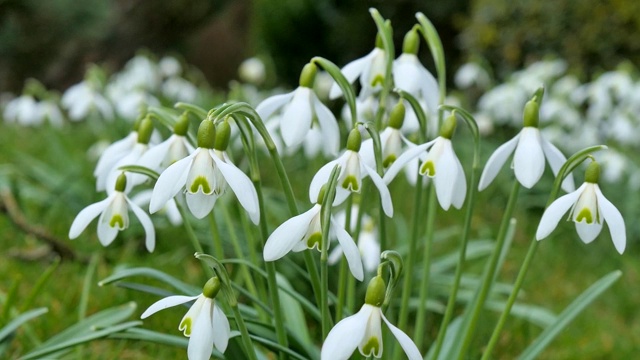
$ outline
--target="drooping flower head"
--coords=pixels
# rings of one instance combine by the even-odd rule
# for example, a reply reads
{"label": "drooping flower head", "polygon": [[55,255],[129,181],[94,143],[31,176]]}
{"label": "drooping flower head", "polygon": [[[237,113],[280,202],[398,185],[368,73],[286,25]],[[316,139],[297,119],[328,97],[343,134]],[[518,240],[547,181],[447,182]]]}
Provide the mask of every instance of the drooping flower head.
{"label": "drooping flower head", "polygon": [[300,78],[299,87],[289,94],[277,95],[266,99],[259,104],[256,109],[261,118],[265,120],[281,108],[283,113],[280,119],[280,131],[284,144],[289,147],[295,147],[301,144],[304,140],[315,119],[319,126],[320,132],[326,153],[333,154],[338,153],[339,143],[339,129],[334,115],[318,98],[312,89],[317,69],[316,64],[310,63],[303,68]]}
{"label": "drooping flower head", "polygon": [[584,243],[591,243],[601,231],[605,221],[608,225],[611,238],[618,252],[622,254],[626,246],[626,234],[624,220],[617,209],[602,193],[598,185],[600,170],[599,164],[594,161],[586,169],[585,181],[578,189],[555,200],[545,211],[540,221],[536,234],[536,239],[540,240],[545,238],[554,230],[565,213],[569,210],[569,219],[574,222],[579,236]]}
{"label": "drooping flower head", "polygon": [[[552,144],[543,138],[538,128],[540,103],[542,99],[542,90],[541,88],[525,106],[524,113],[524,126],[520,133],[506,143],[500,146],[489,158],[481,176],[478,189],[482,191],[491,183],[511,154],[515,150],[513,165],[516,178],[524,187],[531,188],[536,184],[543,174],[545,166],[545,159],[548,161],[554,175],[556,175],[566,160],[565,156]],[[575,189],[572,175],[568,175],[562,183],[562,188],[569,193]]]}
{"label": "drooping flower head", "polygon": [[337,205],[341,203],[353,192],[359,193],[361,190],[363,178],[369,176],[380,193],[383,210],[387,216],[393,217],[393,207],[389,191],[386,185],[376,171],[364,162],[361,158],[359,151],[362,143],[360,131],[354,128],[350,133],[347,142],[347,150],[338,158],[328,163],[318,170],[311,182],[309,190],[310,201],[314,203],[318,202],[318,196],[323,185],[326,184],[335,165],[340,165],[340,169],[336,191],[336,196],[333,204]]}
{"label": "drooping flower head", "polygon": [[[321,214],[324,188],[318,198],[318,202],[309,210],[299,215],[295,216],[281,224],[268,238],[263,253],[264,261],[274,261],[281,258],[291,251],[298,252],[308,249],[316,248],[321,252],[323,243],[322,234]],[[331,216],[330,223],[330,237],[336,237],[340,245],[343,250],[351,271],[355,278],[361,281],[364,277],[362,261],[360,252],[354,241],[343,225],[336,221],[335,217]]]}
{"label": "drooping flower head", "polygon": [[203,119],[198,130],[198,148],[185,158],[173,163],[161,174],[156,183],[150,205],[150,212],[154,213],[159,210],[184,187],[186,191],[186,199],[188,207],[194,216],[201,219],[211,212],[217,199],[230,187],[253,222],[257,225],[260,217],[257,194],[252,182],[243,172],[234,165],[226,152],[229,143],[230,129],[228,122],[224,120],[218,126],[217,130],[212,121]]}
{"label": "drooping flower head", "polygon": [[383,179],[387,184],[391,182],[402,168],[410,161],[421,155],[423,161],[419,168],[419,174],[428,176],[434,179],[434,183],[437,197],[440,204],[444,210],[448,210],[451,205],[459,209],[462,207],[466,196],[466,180],[463,168],[455,153],[451,141],[457,122],[455,113],[450,115],[443,124],[439,137],[427,143],[413,147],[401,155],[391,166],[385,174]]}
{"label": "drooping flower head", "polygon": [[189,337],[188,350],[188,360],[205,360],[211,358],[211,352],[214,346],[220,352],[224,353],[227,347],[230,334],[230,327],[229,322],[224,313],[216,303],[215,298],[219,291],[221,286],[219,278],[214,275],[205,285],[201,294],[197,296],[170,296],[160,300],[153,304],[140,316],[142,320],[152,315],[161,310],[195,300],[193,304],[180,322],[179,330],[183,332],[184,336]]}
{"label": "drooping flower head", "polygon": [[376,276],[369,282],[365,298],[365,303],[358,313],[341,320],[330,331],[322,347],[321,354],[321,360],[348,360],[357,347],[362,356],[369,357],[381,358],[383,353],[383,342],[381,324],[381,320],[385,322],[391,332],[398,341],[409,360],[421,360],[422,356],[413,341],[402,331],[389,322],[382,312],[381,307],[384,301],[385,291],[385,283],[381,276]]}
{"label": "drooping flower head", "polygon": [[116,182],[115,187],[108,191],[108,197],[104,200],[90,205],[85,208],[77,215],[72,224],[69,233],[69,238],[74,239],[79,236],[93,219],[99,216],[97,230],[98,237],[102,245],[106,247],[114,240],[119,231],[126,229],[129,225],[129,221],[128,210],[131,209],[142,224],[146,234],[145,244],[148,251],[153,252],[155,245],[155,231],[150,218],[142,209],[128,198],[125,192],[127,179],[125,175],[121,173]]}

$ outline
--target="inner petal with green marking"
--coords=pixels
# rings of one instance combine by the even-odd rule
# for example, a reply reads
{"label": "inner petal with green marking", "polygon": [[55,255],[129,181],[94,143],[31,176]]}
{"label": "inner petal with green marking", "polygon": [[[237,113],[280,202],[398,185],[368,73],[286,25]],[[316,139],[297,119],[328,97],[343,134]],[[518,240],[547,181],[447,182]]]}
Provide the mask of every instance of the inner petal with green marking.
{"label": "inner petal with green marking", "polygon": [[587,224],[591,224],[594,222],[594,218],[592,213],[590,209],[585,207],[586,208],[582,208],[575,218],[575,221],[578,222],[586,221]]}
{"label": "inner petal with green marking", "polygon": [[345,189],[355,192],[358,192],[360,189],[357,178],[352,175],[348,175],[350,176],[346,176],[341,186]]}
{"label": "inner petal with green marking", "polygon": [[114,214],[111,218],[109,224],[110,227],[113,228],[117,227],[117,228],[121,230],[125,228],[125,222],[123,218],[120,214]]}
{"label": "inner petal with green marking", "polygon": [[435,168],[435,164],[430,160],[427,160],[421,165],[420,170],[420,174],[422,175],[426,175],[430,177],[434,177],[436,174]]}
{"label": "inner petal with green marking", "polygon": [[210,194],[212,191],[211,186],[205,176],[197,176],[192,183],[189,189],[190,193],[197,193],[200,188],[202,188],[202,192],[205,194]]}
{"label": "inner petal with green marking", "polygon": [[192,323],[192,319],[189,317],[185,317],[181,322],[179,326],[179,330],[182,330],[185,337],[186,335],[188,338],[191,334]]}
{"label": "inner petal with green marking", "polygon": [[312,249],[317,246],[317,250],[320,251],[322,250],[322,235],[320,232],[316,232],[312,234],[311,234],[307,240],[307,248]]}
{"label": "inner petal with green marking", "polygon": [[374,356],[375,354],[379,354],[380,350],[380,341],[376,336],[369,338],[362,348],[362,355],[363,355],[367,357]]}

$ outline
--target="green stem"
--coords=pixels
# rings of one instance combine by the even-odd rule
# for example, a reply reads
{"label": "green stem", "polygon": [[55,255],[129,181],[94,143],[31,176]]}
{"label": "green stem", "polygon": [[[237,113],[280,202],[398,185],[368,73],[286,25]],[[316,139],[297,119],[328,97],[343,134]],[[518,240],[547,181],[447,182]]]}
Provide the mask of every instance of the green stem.
{"label": "green stem", "polygon": [[519,272],[515,283],[503,311],[493,332],[489,342],[482,357],[482,360],[489,359],[490,355],[498,340],[501,331],[504,326],[521,287],[531,262],[536,252],[538,241],[534,238],[531,242],[529,248]]}
{"label": "green stem", "polygon": [[[262,260],[258,256],[256,249],[258,246],[256,239],[256,237],[253,232],[252,225],[250,225],[248,218],[245,213],[241,213],[240,217],[246,239],[247,239],[247,247],[249,250],[249,258],[251,263],[255,265],[261,264]],[[268,297],[264,280],[261,276],[255,279],[259,299],[265,299]],[[264,311],[260,311],[262,321],[267,321],[270,316]],[[261,307],[258,308],[262,309]]]}
{"label": "green stem", "polygon": [[340,174],[340,166],[336,165],[333,169],[328,181],[325,186],[326,190],[322,203],[321,213],[320,211],[322,231],[321,254],[321,311],[322,319],[321,324],[323,339],[328,335],[329,329],[332,325],[328,304],[328,250],[330,243],[331,211],[333,202],[335,198],[336,188],[339,172]]}
{"label": "green stem", "polygon": [[[420,349],[425,338],[424,331],[426,321],[426,306],[428,295],[428,290],[430,277],[431,263],[431,253],[435,227],[435,221],[437,209],[437,200],[435,192],[435,188],[432,181],[431,184],[429,194],[426,225],[426,238],[423,251],[423,272],[421,280],[418,307],[416,318],[416,325],[414,333],[417,335],[415,344]],[[408,273],[404,276],[411,276],[413,275]]]}
{"label": "green stem", "polygon": [[402,290],[400,310],[397,325],[400,329],[406,329],[409,310],[409,299],[413,288],[412,283],[414,279],[413,275],[415,262],[416,257],[420,226],[422,219],[422,207],[423,178],[422,176],[418,176],[416,184],[416,188],[413,218],[412,221],[413,223],[411,236],[409,240],[409,245],[406,264],[404,280]]}
{"label": "green stem", "polygon": [[483,277],[482,286],[474,301],[473,306],[468,324],[464,329],[462,346],[458,355],[458,360],[465,358],[467,350],[471,343],[480,314],[483,308],[491,287],[494,281],[494,277],[496,269],[508,231],[510,221],[517,202],[517,199],[520,188],[520,183],[515,179],[501,223],[497,237],[495,246]]}
{"label": "green stem", "polygon": [[[229,213],[227,206],[221,206],[224,220],[225,221],[231,242],[234,249],[235,255],[238,259],[244,258],[243,253],[242,247],[234,227],[233,221]],[[250,293],[258,298],[257,290],[254,282],[249,270],[246,266],[240,266],[245,285]]]}
{"label": "green stem", "polygon": [[[181,216],[183,219],[183,223],[187,236],[191,242],[195,250],[200,253],[204,253],[203,248],[198,239],[188,219],[187,214],[182,205],[176,200],[176,205],[179,211]],[[213,277],[214,273],[210,267],[205,264],[201,262],[201,266],[203,267],[204,271],[208,278]]]}
{"label": "green stem", "polygon": [[244,320],[238,307],[237,303],[233,306],[231,306],[238,328],[240,332],[242,341],[244,345],[247,355],[250,360],[257,360],[257,356],[255,352],[255,348],[253,345],[246,326]]}
{"label": "green stem", "polygon": [[[341,257],[340,262],[339,277],[337,295],[337,303],[335,313],[335,321],[337,322],[342,319],[344,303],[345,303],[345,298],[347,291],[347,284],[348,280],[349,272],[348,264],[345,257]],[[350,228],[353,203],[353,195],[348,197],[345,210],[345,228],[347,232],[351,234]],[[356,237],[354,240],[357,244],[358,240]]]}
{"label": "green stem", "polygon": [[216,220],[214,210],[209,215],[209,219],[211,234],[212,235],[211,239],[212,245],[211,249],[215,255],[219,259],[225,259],[224,251],[218,225]]}
{"label": "green stem", "polygon": [[445,312],[444,317],[440,326],[434,351],[431,359],[437,359],[441,350],[446,333],[447,328],[452,318],[460,282],[466,257],[466,251],[470,233],[472,217],[475,205],[475,200],[477,192],[477,186],[476,179],[479,166],[475,161],[470,176],[470,192],[465,216],[463,232],[460,247],[459,257],[454,277],[454,281]]}

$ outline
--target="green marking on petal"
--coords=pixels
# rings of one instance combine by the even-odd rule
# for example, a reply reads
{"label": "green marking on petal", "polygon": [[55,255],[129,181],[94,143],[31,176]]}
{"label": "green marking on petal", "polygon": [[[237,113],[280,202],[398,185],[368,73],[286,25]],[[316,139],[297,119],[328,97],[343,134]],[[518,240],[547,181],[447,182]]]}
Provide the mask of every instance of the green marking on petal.
{"label": "green marking on petal", "polygon": [[184,335],[185,336],[189,337],[191,335],[192,319],[187,317],[181,321],[181,322],[179,326],[179,330],[182,330]]}
{"label": "green marking on petal", "polygon": [[355,176],[351,175],[350,175],[345,178],[345,179],[342,184],[342,187],[353,192],[357,192],[360,190],[358,182]]}
{"label": "green marking on petal", "polygon": [[390,155],[386,157],[383,161],[383,167],[386,168],[390,166],[397,158],[395,155],[396,154],[390,154]]}
{"label": "green marking on petal", "polygon": [[124,227],[124,220],[120,214],[114,214],[111,219],[109,223],[109,226],[113,228],[117,226],[119,229],[123,229]]}
{"label": "green marking on petal", "polygon": [[584,208],[582,209],[581,209],[576,218],[576,222],[580,222],[584,219],[588,225],[593,223],[593,216],[589,208]]}
{"label": "green marking on petal", "polygon": [[318,251],[322,251],[322,235],[320,232],[316,232],[309,237],[307,241],[307,248],[312,249],[317,246]]}
{"label": "green marking on petal", "polygon": [[367,342],[362,348],[362,355],[368,357],[378,353],[380,348],[380,340],[376,337],[375,336],[370,338]]}
{"label": "green marking on petal", "polygon": [[420,169],[420,173],[421,175],[425,175],[425,174],[430,177],[434,177],[436,174],[435,168],[435,164],[431,161],[430,160],[423,163]]}
{"label": "green marking on petal", "polygon": [[384,83],[384,78],[382,75],[378,75],[374,77],[374,78],[371,82],[371,86],[374,87],[377,85],[381,85],[381,87]]}
{"label": "green marking on petal", "polygon": [[198,176],[193,182],[190,187],[190,192],[193,193],[197,193],[201,186],[203,191],[206,195],[211,193],[211,187],[208,182],[206,178],[203,176]]}

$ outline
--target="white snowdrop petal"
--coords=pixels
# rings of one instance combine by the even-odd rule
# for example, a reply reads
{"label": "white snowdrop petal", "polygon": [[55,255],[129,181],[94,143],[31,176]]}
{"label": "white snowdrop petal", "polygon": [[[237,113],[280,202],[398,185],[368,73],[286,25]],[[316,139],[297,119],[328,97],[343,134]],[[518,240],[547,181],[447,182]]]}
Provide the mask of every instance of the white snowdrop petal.
{"label": "white snowdrop petal", "polygon": [[332,228],[333,228],[338,240],[347,260],[351,272],[357,280],[362,281],[364,277],[363,266],[360,252],[354,241],[345,229],[339,226],[333,218],[331,224]]}
{"label": "white snowdrop petal", "polygon": [[196,317],[193,319],[192,330],[188,345],[188,356],[189,360],[205,360],[210,358],[214,343],[213,338],[213,326],[212,322],[213,314],[213,308],[212,299],[205,298],[204,303]]}
{"label": "white snowdrop petal", "polygon": [[212,322],[213,330],[213,342],[216,349],[223,353],[224,353],[227,347],[231,331],[229,322],[226,316],[220,308],[215,303],[212,299],[213,303],[213,317]]}
{"label": "white snowdrop petal", "polygon": [[624,220],[621,214],[618,210],[609,200],[605,198],[598,186],[595,186],[595,190],[599,208],[601,215],[607,223],[610,232],[611,238],[617,250],[621,255],[624,251],[626,246],[626,230]]}
{"label": "white snowdrop petal", "polygon": [[[347,80],[350,84],[354,82],[362,73],[366,65],[370,60],[373,55],[373,51],[363,57],[349,63],[342,68],[341,71]],[[342,91],[337,83],[334,82],[330,90],[329,99],[335,99],[342,96]]]}
{"label": "white snowdrop petal", "polygon": [[321,360],[347,360],[358,346],[365,333],[367,322],[374,307],[370,306],[364,305],[358,313],[343,319],[332,328],[324,342],[321,351]]}
{"label": "white snowdrop petal", "polygon": [[514,159],[514,166],[515,176],[522,185],[527,188],[532,188],[538,181],[544,172],[545,160],[540,140],[540,134],[538,129],[530,127],[526,127],[522,129],[520,139],[518,145],[515,150]]}
{"label": "white snowdrop petal", "polygon": [[296,146],[302,143],[306,134],[311,126],[313,116],[311,106],[311,89],[304,87],[300,87],[294,91],[294,96],[290,103],[286,106],[285,110],[280,120],[280,129],[283,141],[288,147]]}
{"label": "white snowdrop petal", "polygon": [[341,156],[341,157],[326,164],[317,171],[312,180],[309,187],[309,196],[311,203],[315,204],[318,200],[318,196],[321,189],[327,182],[332,171],[335,165],[344,162],[342,159],[345,155]]}
{"label": "white snowdrop petal", "polygon": [[582,193],[586,186],[586,182],[579,188],[573,192],[565,195],[555,200],[544,212],[537,229],[536,234],[536,239],[539,240],[546,238],[557,226],[560,220],[563,216],[575,203]]}
{"label": "white snowdrop petal", "polygon": [[479,182],[478,189],[480,191],[484,190],[495,178],[502,167],[517,145],[520,137],[520,133],[512,139],[497,148],[487,161],[483,171]]}
{"label": "white snowdrop petal", "polygon": [[413,341],[403,331],[396,327],[387,320],[385,316],[381,313],[382,318],[391,331],[394,336],[398,341],[407,356],[409,360],[422,360],[422,356],[419,350]]}
{"label": "white snowdrop petal", "polygon": [[212,153],[212,157],[220,172],[244,209],[247,211],[253,223],[257,225],[259,222],[260,216],[257,192],[252,182],[247,175],[234,165],[223,161],[214,154]]}
{"label": "white snowdrop petal", "polygon": [[119,229],[115,227],[111,227],[109,224],[109,220],[104,219],[106,211],[99,216],[97,227],[97,232],[98,238],[101,244],[106,247],[110,245],[116,237],[119,231]]}
{"label": "white snowdrop petal", "polygon": [[187,302],[192,301],[198,298],[198,296],[170,296],[159,300],[146,309],[141,316],[141,319],[144,319],[154,314],[159,311],[163,310],[167,308],[179,305]]}
{"label": "white snowdrop petal", "polygon": [[340,145],[340,137],[339,128],[335,117],[331,111],[322,103],[312,91],[311,96],[314,108],[322,134],[323,149],[326,149],[325,154],[335,155],[338,153]]}
{"label": "white snowdrop petal", "polygon": [[301,214],[289,219],[279,226],[269,237],[266,242],[263,252],[264,261],[274,261],[281,258],[291,251],[295,245],[301,241],[306,233],[312,220],[320,211],[320,205],[316,205],[309,210]]}
{"label": "white snowdrop petal", "polygon": [[69,233],[69,238],[74,239],[78,237],[84,230],[90,222],[103,212],[110,204],[114,197],[110,196],[110,197],[96,203],[90,205],[80,211],[74,220],[70,228]]}
{"label": "white snowdrop petal", "polygon": [[412,147],[399,156],[387,170],[384,175],[383,179],[386,184],[389,184],[397,175],[400,171],[407,163],[421,154],[434,144],[435,140],[427,143]]}
{"label": "white snowdrop petal", "polygon": [[187,192],[186,197],[187,206],[191,212],[196,218],[201,219],[208,215],[212,210],[218,197],[216,194],[207,195],[199,191],[200,192],[195,193],[191,193]]}
{"label": "white snowdrop petal", "polygon": [[[456,158],[449,140],[443,141],[440,157],[437,160],[435,172],[436,173],[434,181],[437,198],[441,206],[445,211],[448,210],[452,202],[456,181],[458,176],[464,176],[464,174],[458,174],[459,169],[456,165]],[[438,145],[434,145],[435,149]]]}
{"label": "white snowdrop petal", "polygon": [[361,165],[369,175],[372,181],[380,193],[380,197],[383,209],[385,213],[388,217],[393,217],[393,206],[391,196],[386,184],[385,183],[382,178],[378,175],[376,171],[365,164],[361,160]]}
{"label": "white snowdrop petal", "polygon": [[581,240],[586,244],[590,243],[598,236],[602,229],[602,223],[595,222],[591,224],[584,222],[575,222],[576,230]]}
{"label": "white snowdrop petal", "polygon": [[155,230],[152,222],[148,214],[142,210],[139,206],[128,199],[126,199],[129,206],[136,216],[137,216],[145,231],[145,245],[148,251],[152,253],[155,248]]}
{"label": "white snowdrop petal", "polygon": [[[559,171],[562,166],[566,161],[565,157],[560,150],[551,143],[545,139],[541,138],[542,149],[548,161],[554,175],[557,176]],[[575,185],[573,176],[571,173],[562,181],[562,189],[568,193],[575,190]]]}
{"label": "white snowdrop petal", "polygon": [[293,92],[290,93],[272,96],[264,100],[256,107],[256,111],[262,119],[264,122],[274,113],[280,108],[282,107],[291,100],[294,94]]}
{"label": "white snowdrop petal", "polygon": [[460,209],[463,205],[466,197],[467,185],[466,181],[466,177],[464,173],[464,170],[458,158],[455,156],[456,165],[458,169],[458,175],[455,182],[453,193],[452,204],[455,208]]}
{"label": "white snowdrop petal", "polygon": [[152,196],[149,207],[150,214],[158,211],[185,186],[188,174],[193,162],[193,158],[197,152],[193,152],[190,156],[178,161],[171,165],[161,173],[154,187]]}

